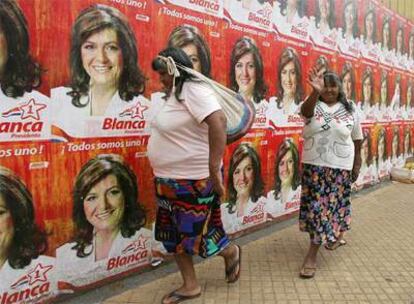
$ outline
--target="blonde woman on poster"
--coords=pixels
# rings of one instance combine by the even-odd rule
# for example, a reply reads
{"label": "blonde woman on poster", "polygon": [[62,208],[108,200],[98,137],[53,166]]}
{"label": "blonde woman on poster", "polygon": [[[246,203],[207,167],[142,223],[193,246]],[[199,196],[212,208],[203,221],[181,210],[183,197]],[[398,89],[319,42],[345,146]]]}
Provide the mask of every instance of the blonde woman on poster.
{"label": "blonde woman on poster", "polygon": [[74,234],[71,242],[63,245],[57,249],[56,254],[59,273],[60,289],[64,292],[69,292],[130,269],[149,264],[151,256],[151,248],[152,232],[144,227],[146,223],[146,215],[144,209],[138,201],[138,192],[137,177],[129,167],[118,155],[109,154],[107,155],[99,155],[85,163],[76,178],[73,189],[73,212]]}
{"label": "blonde woman on poster", "polygon": [[398,74],[395,78],[394,92],[390,104],[390,110],[392,117],[392,119],[397,120],[401,119],[402,118],[401,107],[401,76],[402,75]]}
{"label": "blonde woman on poster", "polygon": [[382,127],[378,133],[376,158],[377,174],[380,181],[381,181],[389,177],[390,169],[390,158],[388,157],[387,148],[387,143],[386,132]]}
{"label": "blonde woman on poster", "polygon": [[268,103],[265,99],[267,88],[264,79],[264,69],[262,57],[258,48],[255,42],[252,38],[244,36],[237,40],[231,52],[230,65],[230,88],[234,91],[238,92],[246,99],[252,101],[256,110],[256,118],[252,128],[263,128],[267,127],[266,113],[268,108]]}
{"label": "blonde woman on poster", "polygon": [[230,160],[228,176],[227,191],[227,203],[221,204],[222,219],[225,231],[230,234],[232,234],[252,226],[262,223],[266,221],[265,207],[266,201],[263,196],[264,192],[264,182],[261,173],[261,162],[259,156],[254,148],[249,143],[242,143],[233,152]]}
{"label": "blonde woman on poster", "polygon": [[[70,57],[70,63],[71,79],[69,87],[61,87],[52,89],[51,94],[54,107],[53,114],[53,124],[69,135],[75,137],[120,136],[127,134],[135,134],[146,128],[145,121],[148,117],[149,107],[148,101],[141,95],[145,88],[145,78],[138,65],[138,58],[137,45],[134,34],[125,16],[115,8],[106,5],[96,4],[85,9],[78,15],[72,29]],[[122,125],[127,125],[124,121],[130,121],[131,127],[118,127]],[[137,120],[144,121],[140,125]]]}
{"label": "blonde woman on poster", "polygon": [[274,171],[274,190],[270,191],[267,195],[266,210],[272,218],[275,218],[286,213],[293,212],[299,208],[300,200],[300,193],[301,189],[300,184],[300,165],[299,152],[292,138],[286,138],[279,147],[276,155]]}
{"label": "blonde woman on poster", "polygon": [[291,37],[306,41],[309,41],[309,32],[311,27],[309,18],[305,14],[306,10],[307,2],[306,0],[279,0],[279,5],[274,5],[273,14],[273,22],[276,27],[278,32],[285,36]]}
{"label": "blonde woman on poster", "polygon": [[361,148],[361,159],[362,159],[360,171],[358,178],[354,184],[354,189],[358,191],[362,189],[363,187],[373,185],[377,179],[377,169],[373,161],[372,150],[372,141],[371,136],[368,130],[365,130]]}
{"label": "blonde woman on poster", "polygon": [[[54,258],[42,255],[48,248],[46,233],[36,223],[33,198],[27,187],[23,183],[20,178],[7,168],[0,166],[0,285],[0,295],[2,295],[2,303],[18,303],[17,299],[23,303],[35,302],[51,295],[55,289],[55,282],[53,281],[54,271]],[[36,296],[26,292],[25,290],[37,289]],[[36,274],[41,277],[36,280]],[[21,295],[18,294],[23,291]]]}
{"label": "blonde woman on poster", "polygon": [[[0,114],[2,118],[2,130],[0,136],[0,141],[32,140],[46,139],[50,139],[49,106],[49,98],[48,98],[34,89],[40,86],[41,80],[41,67],[33,58],[30,53],[29,33],[26,19],[21,9],[15,0],[5,0],[0,3],[0,105]],[[13,129],[21,129],[24,128],[26,132],[13,131]]]}
{"label": "blonde woman on poster", "polygon": [[277,86],[278,96],[270,98],[268,111],[267,113],[269,122],[272,122],[273,125],[277,127],[286,126],[303,126],[303,121],[299,114],[300,105],[303,99],[302,74],[302,69],[301,62],[296,51],[293,48],[289,47],[284,49],[279,59],[277,74],[278,72],[278,79]]}

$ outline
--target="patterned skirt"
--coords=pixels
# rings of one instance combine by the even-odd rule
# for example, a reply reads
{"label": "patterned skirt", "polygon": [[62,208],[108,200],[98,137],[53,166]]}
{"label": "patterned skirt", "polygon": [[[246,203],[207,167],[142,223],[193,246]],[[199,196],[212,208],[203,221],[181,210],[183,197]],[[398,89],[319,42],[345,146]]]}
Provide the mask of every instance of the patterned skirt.
{"label": "patterned skirt", "polygon": [[351,203],[350,199],[351,191],[351,173],[349,170],[337,169],[319,166],[304,164],[303,167],[301,200],[299,218],[299,226],[301,231],[308,232],[312,243],[317,244],[322,244],[326,242],[335,242],[341,232],[346,231],[350,229],[351,215]]}
{"label": "patterned skirt", "polygon": [[168,252],[181,254],[185,253],[189,255],[198,255],[205,258],[216,254],[229,245],[230,242],[223,228],[221,218],[219,197],[214,193],[212,182],[208,179],[196,180],[191,180],[160,178],[155,178],[155,182],[157,203],[157,213],[155,227],[155,238],[162,243]]}

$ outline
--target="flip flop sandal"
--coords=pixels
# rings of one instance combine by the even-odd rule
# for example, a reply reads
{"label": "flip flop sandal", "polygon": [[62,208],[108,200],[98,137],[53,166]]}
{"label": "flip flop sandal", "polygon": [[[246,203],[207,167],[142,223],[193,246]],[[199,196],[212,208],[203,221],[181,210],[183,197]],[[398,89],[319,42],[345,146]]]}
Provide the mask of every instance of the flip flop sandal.
{"label": "flip flop sandal", "polygon": [[[241,265],[242,251],[240,246],[238,245],[236,245],[238,249],[238,258],[236,258],[230,266],[226,268],[225,275],[226,273],[226,279],[227,283],[231,284],[237,282],[240,276],[241,269]],[[237,267],[238,269],[237,273],[235,273]],[[231,277],[233,277],[233,279],[228,279]]]}
{"label": "flip flop sandal", "polygon": [[326,249],[331,250],[335,250],[341,246],[343,246],[347,244],[346,240],[342,239],[339,241],[335,242],[326,244],[325,247]]}
{"label": "flip flop sandal", "polygon": [[181,302],[193,299],[200,297],[201,293],[201,292],[195,295],[184,295],[180,294],[176,291],[174,291],[164,296],[161,302],[163,304],[164,302],[168,297],[169,301],[170,299],[169,304],[174,304],[181,303]]}
{"label": "flip flop sandal", "polygon": [[305,279],[309,279],[314,277],[316,272],[316,267],[303,267],[300,272],[299,275],[301,278]]}

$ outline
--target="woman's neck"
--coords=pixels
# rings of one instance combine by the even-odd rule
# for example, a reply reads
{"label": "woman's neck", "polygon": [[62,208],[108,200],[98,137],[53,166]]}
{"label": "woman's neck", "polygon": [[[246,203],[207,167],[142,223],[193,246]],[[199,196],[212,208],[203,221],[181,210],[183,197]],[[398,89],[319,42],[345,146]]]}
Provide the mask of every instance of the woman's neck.
{"label": "woman's neck", "polygon": [[248,203],[249,198],[248,194],[242,194],[237,196],[237,216],[240,217],[244,215],[246,211]]}
{"label": "woman's neck", "polygon": [[90,89],[91,114],[93,116],[100,116],[104,115],[106,111],[111,100],[115,94],[117,90],[117,88],[115,85],[111,86],[103,85],[93,85]]}
{"label": "woman's neck", "polygon": [[284,94],[282,102],[283,107],[284,111],[288,111],[290,107],[294,102],[294,95],[292,94]]}
{"label": "woman's neck", "polygon": [[288,6],[287,8],[286,15],[287,22],[290,23],[292,22],[295,15],[297,11],[297,9],[296,8],[292,8]]}
{"label": "woman's neck", "polygon": [[98,261],[107,258],[111,249],[113,242],[117,235],[119,231],[119,229],[114,229],[116,230],[100,230],[96,232],[95,239],[95,261]]}

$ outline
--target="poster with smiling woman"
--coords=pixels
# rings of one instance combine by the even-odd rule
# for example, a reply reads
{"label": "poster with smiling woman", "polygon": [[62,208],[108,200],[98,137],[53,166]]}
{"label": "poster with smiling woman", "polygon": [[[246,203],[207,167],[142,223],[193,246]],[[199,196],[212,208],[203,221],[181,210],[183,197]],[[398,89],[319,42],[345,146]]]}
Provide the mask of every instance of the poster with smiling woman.
{"label": "poster with smiling woman", "polygon": [[227,233],[233,235],[239,235],[247,232],[246,230],[265,223],[267,219],[267,215],[265,211],[266,203],[265,193],[266,189],[265,177],[267,170],[267,150],[266,131],[262,130],[256,130],[249,133],[240,140],[233,143],[226,149],[224,160],[224,166],[226,194],[226,202],[221,204],[221,214],[224,228]]}
{"label": "poster with smiling woman", "polygon": [[[51,92],[53,133],[54,139],[61,141],[69,141],[79,138],[91,138],[121,136],[136,136],[148,132],[151,110],[148,100],[144,97],[145,87],[145,73],[140,63],[146,41],[142,36],[135,33],[142,33],[149,21],[144,18],[136,20],[136,16],[140,15],[149,17],[151,11],[149,6],[142,8],[120,4],[116,5],[91,1],[69,1],[61,8],[66,10],[65,16],[54,16],[62,21],[65,41],[56,49],[60,51],[59,56],[53,53],[49,62],[49,66],[62,66],[60,73],[51,75],[52,88]],[[74,12],[74,18],[66,12]],[[134,23],[130,22],[131,17]]]}

